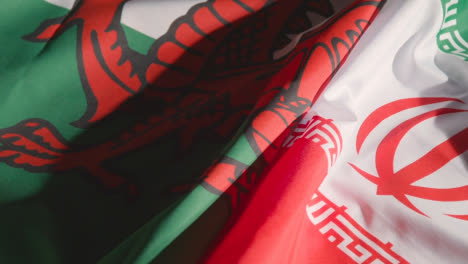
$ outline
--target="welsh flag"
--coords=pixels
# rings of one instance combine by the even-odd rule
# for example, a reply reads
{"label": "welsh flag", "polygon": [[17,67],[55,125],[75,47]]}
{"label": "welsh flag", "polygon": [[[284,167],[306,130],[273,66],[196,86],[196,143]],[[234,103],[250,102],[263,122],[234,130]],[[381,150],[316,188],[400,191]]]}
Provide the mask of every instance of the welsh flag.
{"label": "welsh flag", "polygon": [[3,1],[0,13],[0,264],[58,263],[267,264],[336,264],[441,263],[460,264],[468,262],[468,0],[44,0]]}

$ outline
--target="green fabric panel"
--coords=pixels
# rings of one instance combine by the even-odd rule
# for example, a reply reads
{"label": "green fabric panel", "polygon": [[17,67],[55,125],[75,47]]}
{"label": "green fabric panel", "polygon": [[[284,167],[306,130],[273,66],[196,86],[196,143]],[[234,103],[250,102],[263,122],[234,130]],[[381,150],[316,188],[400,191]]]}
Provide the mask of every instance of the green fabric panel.
{"label": "green fabric panel", "polygon": [[[0,103],[3,109],[8,109],[8,111],[0,111],[0,128],[9,127],[24,119],[33,118],[39,118],[46,119],[57,127],[64,137],[69,139],[83,130],[74,127],[69,124],[72,120],[78,119],[86,109],[86,100],[81,87],[76,62],[76,31],[73,29],[66,32],[55,41],[51,42],[34,60],[21,67],[14,68],[2,76],[3,85],[0,91]],[[0,193],[0,201],[11,201],[26,198],[38,192],[48,177],[46,174],[29,173],[24,170],[19,170],[2,163],[0,166],[3,176],[0,182],[0,190],[7,190]]]}
{"label": "green fabric panel", "polygon": [[[63,16],[68,12],[66,9],[55,6],[41,0],[16,0],[14,1],[3,1],[0,10],[0,45],[1,49],[0,62],[0,74],[9,74],[14,69],[22,66],[39,54],[47,43],[35,43],[24,41],[22,37],[34,31],[44,20]],[[7,86],[3,85],[2,90]]]}

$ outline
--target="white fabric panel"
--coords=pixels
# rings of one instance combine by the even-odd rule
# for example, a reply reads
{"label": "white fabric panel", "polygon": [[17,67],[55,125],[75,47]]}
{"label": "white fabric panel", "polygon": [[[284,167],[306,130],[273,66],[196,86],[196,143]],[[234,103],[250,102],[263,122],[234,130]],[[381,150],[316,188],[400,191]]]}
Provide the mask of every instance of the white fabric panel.
{"label": "white fabric panel", "polygon": [[[356,151],[356,136],[363,121],[376,109],[388,103],[401,99],[419,97],[453,97],[468,102],[468,64],[453,56],[439,53],[435,39],[442,21],[441,3],[437,0],[390,0],[386,5],[352,52],[349,58],[312,109],[320,115],[334,120],[343,137],[343,151],[320,188],[321,192],[338,204],[346,205],[348,213],[370,232],[383,241],[391,241],[393,250],[412,263],[466,263],[468,240],[468,221],[451,218],[445,214],[468,215],[468,201],[440,202],[408,196],[409,200],[420,210],[429,216],[424,216],[408,208],[391,195],[377,195],[377,186],[362,176],[350,166],[350,162],[369,173],[377,176],[375,156],[376,148],[393,128],[412,117],[442,107],[450,107],[468,110],[468,105],[456,102],[447,102],[418,107],[395,114],[381,123],[367,138],[359,154]],[[399,144],[394,162],[395,172],[411,163],[468,125],[468,112],[440,116],[426,120],[410,131]],[[465,152],[432,174],[414,183],[414,185],[432,188],[450,188],[468,185],[467,167],[468,163],[468,153]]]}

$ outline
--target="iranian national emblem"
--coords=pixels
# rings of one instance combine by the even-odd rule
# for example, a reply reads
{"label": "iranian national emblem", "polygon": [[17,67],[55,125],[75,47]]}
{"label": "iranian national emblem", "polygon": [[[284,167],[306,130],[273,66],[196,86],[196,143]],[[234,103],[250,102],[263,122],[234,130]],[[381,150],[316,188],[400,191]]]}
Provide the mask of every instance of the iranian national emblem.
{"label": "iranian national emblem", "polygon": [[[362,147],[368,138],[373,138],[370,134],[377,128],[382,129],[382,122],[387,121],[395,116],[400,115],[406,110],[428,109],[407,119],[390,129],[377,146],[375,152],[375,162],[376,174],[369,173],[370,168],[349,163],[357,172],[370,181],[377,185],[377,195],[390,195],[409,208],[422,215],[427,216],[425,212],[419,208],[411,201],[410,197],[439,202],[460,202],[468,200],[468,183],[462,184],[455,187],[433,186],[429,183],[422,184],[418,181],[434,175],[446,167],[449,162],[461,157],[464,164],[467,164],[462,155],[468,150],[468,111],[464,102],[453,98],[428,98],[413,98],[397,100],[382,106],[370,114],[362,124],[357,134],[356,147],[357,153],[363,155]],[[423,155],[405,166],[398,169],[395,163],[397,149],[402,146],[402,141],[405,136],[415,130],[425,122],[433,122],[450,119],[455,117],[466,122],[458,122],[457,131],[442,142],[430,149]],[[468,221],[468,211],[461,214],[445,214],[451,217]],[[443,173],[444,181],[447,181],[461,172],[462,170]]]}

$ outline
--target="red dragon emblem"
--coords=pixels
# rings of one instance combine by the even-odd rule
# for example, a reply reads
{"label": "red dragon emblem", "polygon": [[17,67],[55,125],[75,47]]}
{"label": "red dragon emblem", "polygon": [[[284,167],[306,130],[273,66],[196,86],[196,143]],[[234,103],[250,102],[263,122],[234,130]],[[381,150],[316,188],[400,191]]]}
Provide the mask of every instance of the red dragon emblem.
{"label": "red dragon emblem", "polygon": [[[456,108],[440,107],[418,115],[407,120],[392,129],[383,139],[378,146],[376,151],[375,160],[377,175],[373,175],[354,165],[350,164],[355,170],[367,179],[377,185],[377,195],[392,195],[404,205],[418,213],[427,216],[409,200],[408,196],[417,197],[423,199],[445,202],[452,201],[463,201],[468,200],[468,185],[454,188],[432,188],[413,185],[415,182],[428,176],[445,166],[448,162],[461,155],[468,150],[468,126],[435,147],[417,160],[396,171],[394,165],[396,151],[404,136],[416,126],[426,120],[458,113],[466,113],[468,110]],[[463,104],[461,100],[450,98],[410,98],[391,102],[375,110],[362,124],[357,135],[356,149],[359,154],[363,144],[371,132],[382,122],[388,118],[402,111],[409,109],[437,103],[450,102],[457,104]],[[448,215],[448,216],[468,221],[468,215]]]}
{"label": "red dragon emblem", "polygon": [[[72,123],[76,127],[86,127],[102,119],[113,111],[128,98],[137,94],[147,87],[145,91],[155,96],[178,97],[174,88],[192,86],[214,52],[233,30],[226,27],[251,16],[271,5],[271,1],[264,0],[254,1],[246,1],[220,0],[199,4],[191,8],[186,15],[175,21],[169,32],[154,43],[147,55],[142,55],[132,50],[129,46],[120,21],[124,4],[129,0],[80,0],[67,16],[46,20],[32,33],[22,38],[35,42],[46,42],[59,36],[71,27],[77,26],[77,61],[83,88],[87,98],[88,108],[82,118]],[[330,16],[333,9],[328,9],[330,5],[325,0],[315,0],[300,8],[310,8],[324,16]],[[253,57],[227,51],[229,56],[218,56],[217,63],[236,60],[245,64]],[[265,62],[266,52],[257,51],[257,57],[253,60],[260,58]],[[287,19],[286,14],[275,17],[280,21]],[[258,23],[261,30],[266,30],[265,24]],[[261,41],[254,36],[249,36],[251,41]],[[277,34],[272,34],[267,40],[271,41]],[[258,14],[261,23],[261,18],[266,18],[264,14]],[[272,8],[279,8],[279,4],[275,3]],[[291,7],[295,7],[299,3],[291,3]],[[235,32],[237,36],[245,32]],[[254,51],[246,49],[246,54]],[[231,44],[238,42],[234,39]],[[167,90],[171,90],[167,96]]]}
{"label": "red dragon emblem", "polygon": [[[52,41],[71,27],[77,28],[77,64],[82,86],[87,99],[87,108],[82,117],[70,124],[91,131],[110,115],[119,113],[130,99],[142,98],[152,111],[144,117],[140,117],[125,131],[120,130],[102,142],[91,146],[77,145],[64,139],[52,123],[39,118],[24,120],[13,126],[0,130],[0,161],[33,172],[60,172],[80,169],[98,178],[107,188],[125,187],[132,194],[136,187],[127,178],[105,169],[104,164],[130,152],[174,134],[180,135],[180,148],[185,149],[201,135],[206,134],[228,142],[237,128],[246,120],[245,136],[258,157],[268,148],[276,148],[277,138],[310,108],[385,1],[358,1],[312,31],[306,32],[295,48],[282,56],[273,58],[273,52],[287,44],[283,32],[303,32],[311,27],[305,12],[315,12],[327,18],[334,12],[329,2],[324,0],[293,1],[245,0],[214,0],[195,5],[188,12],[173,23],[168,32],[155,42],[145,56],[130,48],[120,21],[122,10],[127,0],[80,0],[65,17],[46,20],[33,32],[23,38],[28,41],[39,42]],[[207,174],[206,181],[231,178],[237,180],[249,165],[231,161],[232,170],[225,170],[219,175]],[[121,120],[126,118],[118,115],[114,119]],[[292,13],[297,14],[290,22]]]}

